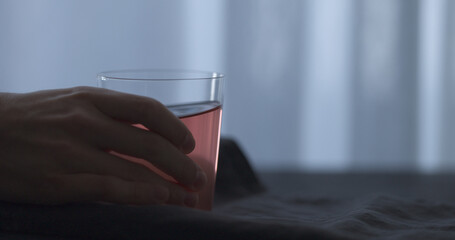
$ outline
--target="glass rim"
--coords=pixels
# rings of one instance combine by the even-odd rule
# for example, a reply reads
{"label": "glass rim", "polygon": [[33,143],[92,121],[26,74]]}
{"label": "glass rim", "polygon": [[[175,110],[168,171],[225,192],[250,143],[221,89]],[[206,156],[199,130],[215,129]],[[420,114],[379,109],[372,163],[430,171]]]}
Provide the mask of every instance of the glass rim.
{"label": "glass rim", "polygon": [[[162,81],[195,80],[207,80],[220,79],[224,78],[224,74],[218,72],[204,71],[197,70],[175,69],[121,69],[123,70],[118,70],[104,71],[97,74],[98,79],[102,81],[111,80],[151,81]],[[141,73],[157,74],[163,74],[159,77],[132,77],[118,76],[124,74],[125,75],[130,74],[132,75]],[[177,77],[176,74],[187,74],[189,77]],[[168,77],[161,77],[165,74],[170,76]]]}

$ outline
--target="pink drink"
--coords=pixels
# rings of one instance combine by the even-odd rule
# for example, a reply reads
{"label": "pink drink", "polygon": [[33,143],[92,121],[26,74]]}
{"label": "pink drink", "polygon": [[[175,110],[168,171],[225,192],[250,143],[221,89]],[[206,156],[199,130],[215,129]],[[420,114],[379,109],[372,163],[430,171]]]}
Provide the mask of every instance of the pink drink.
{"label": "pink drink", "polygon": [[[206,210],[211,210],[212,208],[214,190],[217,166],[219,145],[219,138],[222,112],[220,104],[217,102],[204,102],[202,103],[168,106],[169,110],[179,117],[191,132],[195,140],[196,144],[195,149],[188,156],[194,161],[203,169],[207,176],[208,181],[206,186],[199,192],[199,202],[195,208]],[[112,154],[119,156],[127,160],[141,164],[156,172],[157,173],[167,180],[175,182],[175,180],[154,167],[151,163],[145,160],[121,154],[111,151]],[[146,129],[146,128],[138,124],[134,126]]]}
{"label": "pink drink", "polygon": [[[222,114],[221,105],[223,97],[223,86],[224,78],[223,74],[215,72],[194,71],[173,69],[169,70],[157,69],[125,69],[105,72],[98,74],[98,86],[107,89],[153,98],[166,105],[168,109],[181,119],[181,120],[190,130],[195,138],[196,144],[194,151],[187,156],[198,164],[206,173],[208,180],[207,186],[199,192],[199,203],[195,208],[206,210],[212,209],[212,203],[217,166],[221,117]],[[175,179],[156,168],[153,164],[153,159],[146,160],[110,151],[109,152],[126,160],[131,161],[144,166],[158,174],[164,179],[177,184],[179,183]],[[132,122],[133,126],[147,130],[143,125]]]}
{"label": "pink drink", "polygon": [[213,201],[214,189],[216,176],[219,145],[219,136],[220,132],[222,109],[218,102],[207,102],[203,103],[174,106],[169,106],[169,109],[177,115],[192,133],[196,143],[195,149],[188,156],[200,166],[207,175],[208,181],[207,185],[199,193],[199,202],[196,208],[204,210],[211,210]]}

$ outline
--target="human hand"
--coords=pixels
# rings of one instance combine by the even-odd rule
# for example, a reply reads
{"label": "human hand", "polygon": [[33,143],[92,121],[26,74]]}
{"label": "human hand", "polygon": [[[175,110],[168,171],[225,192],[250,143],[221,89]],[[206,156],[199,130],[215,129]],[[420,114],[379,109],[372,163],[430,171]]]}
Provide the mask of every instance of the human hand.
{"label": "human hand", "polygon": [[[51,204],[78,201],[99,201],[129,204],[172,204],[192,207],[197,204],[198,198],[196,191],[202,188],[207,181],[206,175],[186,154],[194,150],[195,142],[190,132],[181,121],[157,101],[152,99],[98,88],[85,87],[51,90],[22,94],[0,93],[0,200],[22,202]],[[123,154],[144,159],[178,181],[178,185],[166,180],[142,165],[128,161],[107,152],[111,150]],[[145,125],[150,132],[130,125],[134,123]]]}

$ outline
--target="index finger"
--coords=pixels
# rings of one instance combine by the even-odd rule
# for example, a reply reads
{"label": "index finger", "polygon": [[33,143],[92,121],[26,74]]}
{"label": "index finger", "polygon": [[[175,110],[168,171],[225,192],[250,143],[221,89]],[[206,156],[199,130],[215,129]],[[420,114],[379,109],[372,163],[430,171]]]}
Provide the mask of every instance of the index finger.
{"label": "index finger", "polygon": [[185,153],[191,152],[195,146],[195,142],[191,133],[181,121],[161,103],[154,99],[146,97],[125,93],[99,88],[88,88],[81,91],[93,91],[94,94],[87,94],[94,105],[103,113],[115,119],[141,124],[151,131],[155,132],[168,140],[174,145],[179,148]]}

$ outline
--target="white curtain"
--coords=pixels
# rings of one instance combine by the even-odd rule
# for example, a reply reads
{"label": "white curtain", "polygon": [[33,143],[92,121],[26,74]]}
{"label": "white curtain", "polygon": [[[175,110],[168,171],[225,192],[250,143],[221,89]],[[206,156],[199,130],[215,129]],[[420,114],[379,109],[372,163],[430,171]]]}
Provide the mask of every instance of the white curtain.
{"label": "white curtain", "polygon": [[18,92],[83,85],[95,85],[95,76],[98,71],[125,68],[184,68],[221,71],[227,75],[223,125],[223,135],[237,138],[257,169],[288,169],[308,171],[413,171],[434,172],[455,170],[455,128],[454,91],[455,67],[455,50],[452,43],[455,39],[455,0],[421,0],[417,1],[395,0],[264,0],[116,1],[2,0],[0,5],[0,91]]}

